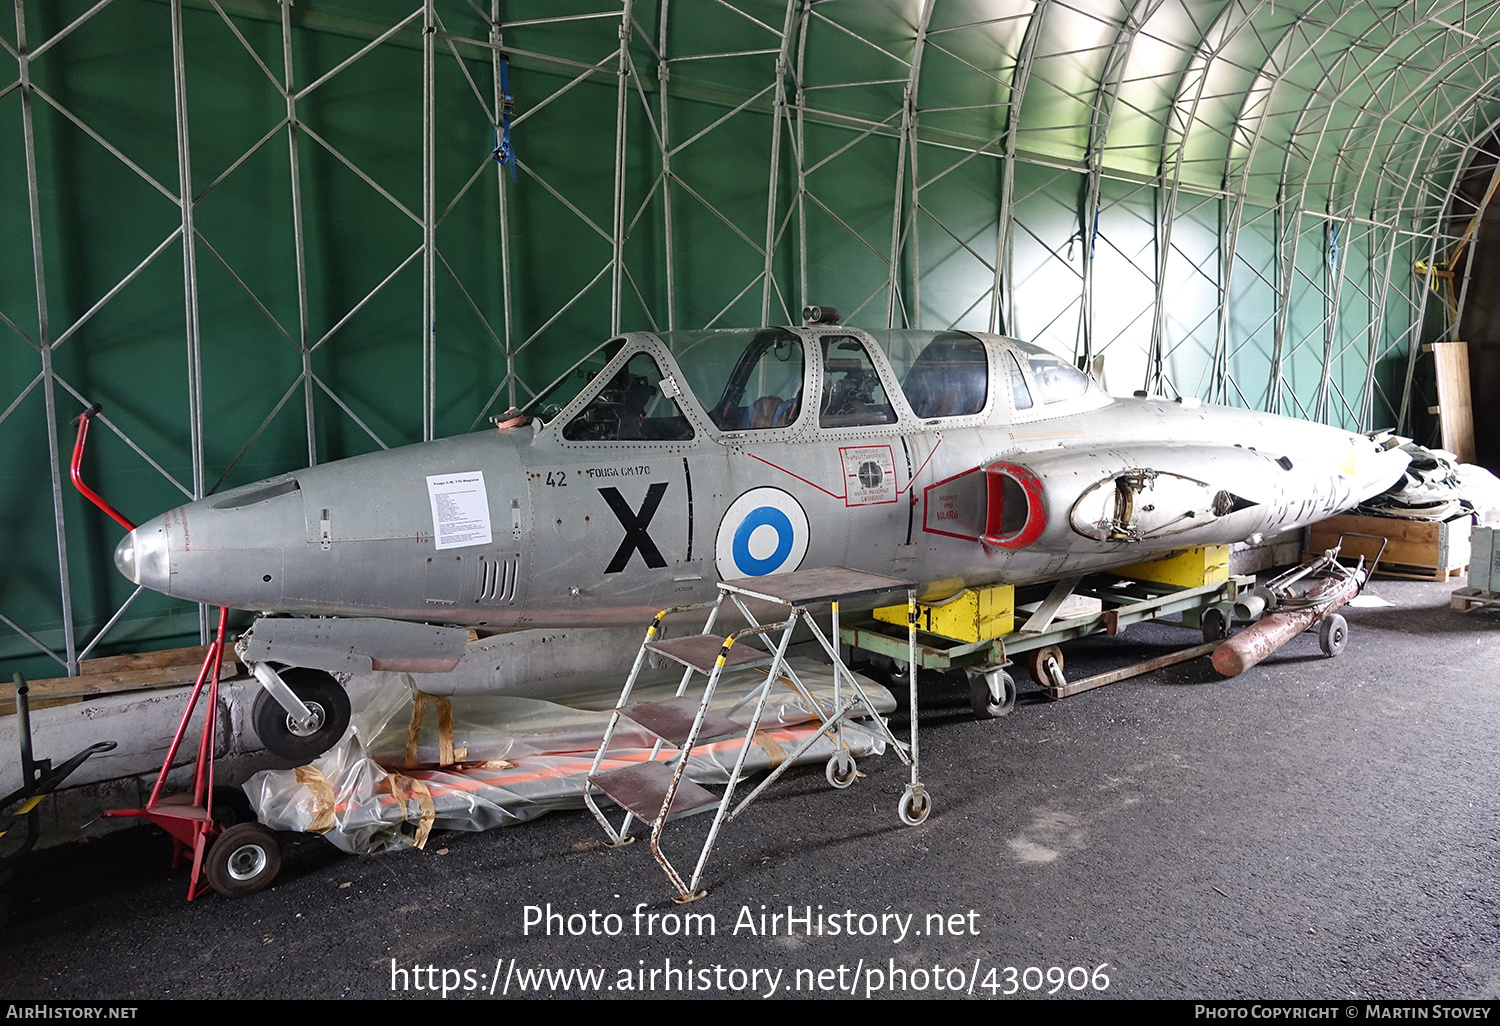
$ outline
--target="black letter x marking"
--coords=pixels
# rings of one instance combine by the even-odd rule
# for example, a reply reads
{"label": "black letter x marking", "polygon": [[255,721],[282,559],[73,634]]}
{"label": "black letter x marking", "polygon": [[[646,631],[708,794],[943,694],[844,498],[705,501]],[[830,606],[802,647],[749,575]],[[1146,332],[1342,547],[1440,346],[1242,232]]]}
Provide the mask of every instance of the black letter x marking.
{"label": "black letter x marking", "polygon": [[604,573],[615,573],[624,569],[635,551],[639,550],[648,568],[660,568],[668,565],[646,530],[668,486],[665,482],[651,484],[638,514],[633,511],[615,487],[600,488],[599,491],[625,530],[625,536]]}

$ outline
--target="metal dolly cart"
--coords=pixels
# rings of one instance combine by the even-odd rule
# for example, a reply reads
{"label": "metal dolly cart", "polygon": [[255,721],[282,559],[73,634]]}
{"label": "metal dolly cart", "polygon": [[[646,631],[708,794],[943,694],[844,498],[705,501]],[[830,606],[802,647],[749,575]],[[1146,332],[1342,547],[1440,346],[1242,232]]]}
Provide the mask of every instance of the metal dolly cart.
{"label": "metal dolly cart", "polygon": [[[842,741],[843,730],[862,730],[886,740],[911,773],[897,809],[906,825],[920,825],[930,812],[931,800],[920,777],[917,725],[914,582],[838,567],[720,582],[714,602],[674,607],[660,611],[650,626],[602,738],[591,767],[584,800],[615,846],[631,843],[630,826],[634,818],[650,824],[649,842],[654,857],[677,889],[679,904],[699,899],[707,893],[698,887],[709,855],[724,823],[735,818],[825,733],[834,738],[837,748],[827,763],[826,778],[839,790],[854,784],[856,762]],[[903,743],[875,712],[863,688],[807,610],[811,606],[832,603],[832,638],[839,637],[839,602],[901,590],[907,593],[910,706],[910,738]],[[790,685],[819,719],[819,727],[731,809],[746,758],[773,687],[781,680]],[[834,708],[826,713],[785,660],[797,624],[805,623],[834,665]],[[666,820],[713,808],[717,810],[692,873],[686,881],[660,848]],[[689,757],[696,744],[737,736],[745,738],[723,794],[717,796],[685,777]],[[649,651],[685,667],[673,699],[631,706],[630,696]],[[769,664],[765,681],[728,711],[733,714],[755,700],[748,723],[709,708],[723,671]],[[657,737],[647,762],[601,771],[622,715]],[[701,634],[656,641],[664,619],[671,614],[709,609]],[[722,637],[711,633],[727,598],[750,625]],[[771,603],[789,610],[783,619],[761,625],[747,607],[747,599]],[[626,811],[620,828],[613,826],[594,798],[597,790]],[[708,677],[700,697],[687,695],[694,673]],[[664,744],[677,748],[673,756],[659,759]],[[765,648],[737,643],[754,638]],[[869,723],[854,721],[856,715],[868,716]]]}
{"label": "metal dolly cart", "polygon": [[[852,647],[902,661],[909,648],[920,667],[941,672],[961,668],[968,673],[971,708],[979,719],[1008,715],[1014,705],[1017,687],[1008,669],[1014,657],[1023,656],[1030,675],[1050,699],[1059,699],[1212,652],[1228,634],[1238,593],[1253,583],[1253,577],[1230,576],[1227,580],[1186,587],[1101,573],[1017,591],[1017,602],[1042,601],[1022,627],[1003,635],[974,642],[962,642],[926,631],[918,643],[909,647],[884,623],[865,617],[843,628],[839,639]],[[1128,625],[1174,614],[1182,614],[1183,626],[1200,628],[1204,643],[1120,670],[1070,682],[1063,677],[1062,642],[1098,633],[1117,634]],[[1072,617],[1055,617],[1065,600],[1075,594],[1100,600],[1101,610]]]}

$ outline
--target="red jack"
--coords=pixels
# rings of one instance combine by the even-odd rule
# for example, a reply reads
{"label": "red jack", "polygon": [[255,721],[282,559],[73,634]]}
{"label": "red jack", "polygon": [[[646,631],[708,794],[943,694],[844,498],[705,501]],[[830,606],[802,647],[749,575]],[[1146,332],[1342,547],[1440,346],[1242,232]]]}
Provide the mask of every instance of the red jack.
{"label": "red jack", "polygon": [[[281,867],[281,849],[275,833],[250,819],[248,803],[241,807],[233,800],[240,792],[231,788],[220,789],[220,817],[215,817],[214,754],[218,705],[218,686],[224,651],[228,609],[220,607],[216,637],[210,645],[188,703],[144,809],[106,810],[103,815],[110,818],[144,817],[170,834],[174,841],[173,868],[179,867],[191,852],[192,867],[187,896],[189,902],[202,893],[206,885],[229,897],[252,894],[270,885]],[[206,684],[207,700],[195,763],[193,793],[162,797],[163,788]],[[101,408],[95,404],[77,418],[78,429],[71,465],[71,479],[80,492],[129,531],[135,526],[83,482],[80,467],[89,421]]]}

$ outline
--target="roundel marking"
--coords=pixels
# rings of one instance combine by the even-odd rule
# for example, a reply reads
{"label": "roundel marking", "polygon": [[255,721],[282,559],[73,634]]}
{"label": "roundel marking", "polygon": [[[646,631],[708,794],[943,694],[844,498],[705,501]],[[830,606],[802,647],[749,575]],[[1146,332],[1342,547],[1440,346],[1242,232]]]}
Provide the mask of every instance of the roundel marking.
{"label": "roundel marking", "polygon": [[[788,517],[781,509],[769,506],[760,506],[746,516],[735,530],[731,548],[733,560],[737,567],[748,572],[750,576],[760,576],[774,571],[784,563],[794,544],[794,530]],[[759,558],[752,549],[752,542],[756,542],[758,551],[774,546],[768,555]]]}
{"label": "roundel marking", "polygon": [[760,487],[746,492],[732,503],[720,523],[716,538],[716,567],[722,580],[761,576],[798,569],[806,553],[809,539],[808,519],[800,504],[788,493],[774,487]]}

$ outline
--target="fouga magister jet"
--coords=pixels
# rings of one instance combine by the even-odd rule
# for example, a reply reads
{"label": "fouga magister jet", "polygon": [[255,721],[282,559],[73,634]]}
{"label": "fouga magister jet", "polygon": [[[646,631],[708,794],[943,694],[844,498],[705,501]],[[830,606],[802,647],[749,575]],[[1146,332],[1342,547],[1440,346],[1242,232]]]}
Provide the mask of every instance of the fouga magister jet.
{"label": "fouga magister jet", "polygon": [[1032,345],[992,334],[960,331],[861,330],[832,323],[811,307],[808,327],[623,334],[597,348],[525,408],[496,419],[496,429],[350,458],[220,493],[171,510],[132,531],[115,551],[118,569],[134,582],[174,597],[266,613],[242,636],[238,651],[264,686],[253,719],[268,749],[291,758],[311,758],[334,744],[347,722],[348,699],[331,673],[357,670],[448,671],[462,655],[472,629],[487,633],[537,627],[644,625],[660,608],[713,599],[717,581],[835,564],[925,582],[931,600],[973,585],[1041,582],[1125,565],[1187,547],[1227,543],[1312,522],[1379,492],[1401,475],[1407,459],[1390,441],[1263,413],[1157,398],[1114,399],[1077,368]]}

